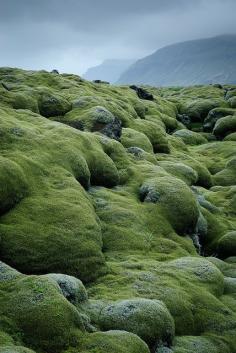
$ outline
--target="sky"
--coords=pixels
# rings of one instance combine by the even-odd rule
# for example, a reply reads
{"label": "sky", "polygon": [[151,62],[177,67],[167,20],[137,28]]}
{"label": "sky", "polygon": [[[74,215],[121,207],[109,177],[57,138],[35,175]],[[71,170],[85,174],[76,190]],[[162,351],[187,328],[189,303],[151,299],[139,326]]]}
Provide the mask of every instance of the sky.
{"label": "sky", "polygon": [[0,66],[17,67],[36,70],[43,69],[48,70],[57,69],[61,72],[83,74],[87,68],[100,64],[104,59],[139,59],[166,45],[187,40],[210,37],[216,35],[236,33],[236,23],[235,19],[236,7],[236,0],[98,0],[0,0]]}

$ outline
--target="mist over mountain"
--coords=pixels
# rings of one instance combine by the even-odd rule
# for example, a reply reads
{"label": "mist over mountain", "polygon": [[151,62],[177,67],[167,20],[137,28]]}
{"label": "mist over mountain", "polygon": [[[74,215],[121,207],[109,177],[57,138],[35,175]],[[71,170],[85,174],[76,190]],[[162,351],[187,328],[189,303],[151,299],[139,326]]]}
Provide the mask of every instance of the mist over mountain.
{"label": "mist over mountain", "polygon": [[98,79],[106,81],[113,83],[117,81],[122,74],[136,61],[134,60],[122,60],[110,59],[102,62],[100,65],[89,68],[83,76],[85,79],[90,80],[94,80]]}
{"label": "mist over mountain", "polygon": [[118,81],[119,84],[128,84],[132,83],[139,84],[148,84],[158,86],[183,86],[199,84],[207,84],[217,82],[223,84],[227,83],[232,84],[236,83],[236,35],[232,34],[230,35],[224,35],[211,38],[187,41],[167,46],[158,50],[151,55],[139,60],[123,73]]}

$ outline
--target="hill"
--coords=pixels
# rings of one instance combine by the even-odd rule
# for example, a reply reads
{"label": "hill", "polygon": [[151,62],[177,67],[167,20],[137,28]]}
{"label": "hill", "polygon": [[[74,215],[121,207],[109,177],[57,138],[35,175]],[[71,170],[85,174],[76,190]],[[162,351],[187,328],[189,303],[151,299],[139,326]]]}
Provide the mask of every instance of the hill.
{"label": "hill", "polygon": [[87,81],[76,75],[42,71],[25,71],[18,69],[0,68],[0,330],[0,352],[29,353],[190,353],[235,353],[236,341],[236,184],[236,86],[231,85],[162,89],[150,87],[144,99],[138,98],[139,91],[126,86],[120,87]]}
{"label": "hill", "polygon": [[86,73],[82,77],[88,80],[100,80],[107,81],[113,83],[114,83],[118,80],[122,73],[128,69],[134,62],[134,60],[113,60],[109,59],[111,60],[106,60],[101,64],[97,66],[88,69]]}
{"label": "hill", "polygon": [[212,38],[202,39],[184,42],[171,45],[158,50],[151,55],[139,60],[135,63],[123,73],[118,81],[119,84],[145,84],[157,86],[184,86],[200,84],[218,83],[225,84],[236,84],[236,35],[224,35]]}

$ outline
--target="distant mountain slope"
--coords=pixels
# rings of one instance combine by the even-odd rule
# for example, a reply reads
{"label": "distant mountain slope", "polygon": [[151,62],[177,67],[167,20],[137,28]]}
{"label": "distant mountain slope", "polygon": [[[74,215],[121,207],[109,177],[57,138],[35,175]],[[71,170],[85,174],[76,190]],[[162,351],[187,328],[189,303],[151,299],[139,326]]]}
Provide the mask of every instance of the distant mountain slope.
{"label": "distant mountain slope", "polygon": [[156,85],[161,86],[173,86],[177,85],[182,86],[198,84],[207,84],[217,82],[224,84],[225,83],[236,84],[236,35],[223,35],[212,38],[195,40],[174,44],[158,50],[151,55],[139,60],[130,67],[127,71],[123,73],[118,81],[121,84],[131,83]]}
{"label": "distant mountain slope", "polygon": [[103,63],[97,66],[89,68],[85,74],[84,73],[83,77],[88,80],[93,80],[98,79],[108,81],[112,83],[116,82],[124,71],[126,71],[134,62],[134,60],[105,60]]}

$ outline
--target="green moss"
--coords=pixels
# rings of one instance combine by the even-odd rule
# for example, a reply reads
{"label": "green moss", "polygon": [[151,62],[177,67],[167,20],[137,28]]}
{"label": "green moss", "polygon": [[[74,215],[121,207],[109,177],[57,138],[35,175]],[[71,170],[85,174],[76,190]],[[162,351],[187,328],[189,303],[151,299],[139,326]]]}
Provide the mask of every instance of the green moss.
{"label": "green moss", "polygon": [[49,117],[54,117],[66,114],[71,108],[71,104],[68,101],[58,94],[52,94],[49,89],[44,89],[40,94],[39,100],[38,101],[39,111],[41,115],[48,118]]}
{"label": "green moss", "polygon": [[186,165],[183,163],[177,163],[165,161],[161,161],[160,163],[159,161],[160,166],[165,169],[168,173],[186,182],[186,184],[191,185],[196,183],[198,178],[198,176],[197,172],[190,167]]}
{"label": "green moss", "polygon": [[99,318],[100,327],[104,330],[125,330],[136,334],[151,346],[158,342],[162,342],[170,344],[174,335],[174,323],[172,318],[164,304],[159,301],[155,301],[139,298],[141,299],[132,299],[111,304],[102,308]]}
{"label": "green moss", "polygon": [[228,102],[230,105],[230,107],[235,109],[236,107],[236,96],[231,97],[229,100],[228,98]]}
{"label": "green moss", "polygon": [[154,152],[157,153],[161,152],[166,153],[170,152],[169,151],[168,141],[164,130],[162,126],[151,121],[137,119],[133,121],[131,126],[130,127],[135,130],[145,134],[147,136],[151,143],[153,147]]}
{"label": "green moss", "polygon": [[25,344],[40,349],[50,351],[57,351],[62,348],[75,343],[78,339],[78,333],[84,330],[82,319],[79,313],[59,292],[56,285],[46,278],[31,276],[23,276],[18,279],[1,283],[1,292],[0,305],[1,315],[10,318],[17,326],[18,332],[22,332],[22,339]]}
{"label": "green moss", "polygon": [[78,279],[74,277],[66,275],[60,274],[54,273],[56,274],[50,274],[46,275],[47,277],[51,279],[57,283],[60,288],[60,290],[64,297],[70,302],[74,305],[78,305],[87,301],[88,298],[86,290],[82,282]]}
{"label": "green moss", "polygon": [[149,353],[149,350],[146,344],[137,336],[131,333],[123,331],[113,331],[103,332],[99,332],[88,335],[84,337],[78,349],[70,350],[64,353],[105,353],[103,352],[110,353],[138,353],[136,352],[143,353]]}
{"label": "green moss", "polygon": [[25,347],[12,345],[8,346],[9,345],[2,345],[4,346],[0,346],[0,353],[33,353],[36,352],[32,350]]}
{"label": "green moss", "polygon": [[236,141],[236,132],[232,133],[231,133],[227,135],[224,139],[226,141]]}
{"label": "green moss", "polygon": [[236,159],[234,158],[227,163],[226,164],[224,169],[214,175],[214,182],[216,185],[220,185],[224,186],[233,185],[235,184],[236,170]]}
{"label": "green moss", "polygon": [[219,255],[224,258],[231,256],[234,256],[236,253],[236,231],[233,231],[226,234],[221,238],[220,239],[218,243],[218,247]]}
{"label": "green moss", "polygon": [[218,119],[231,115],[234,115],[235,111],[234,109],[226,108],[215,108],[210,111],[208,115],[204,121],[203,127],[205,131],[212,131]]}
{"label": "green moss", "polygon": [[12,208],[18,203],[27,195],[28,189],[26,178],[22,170],[19,165],[12,161],[6,158],[2,157],[0,159],[0,214],[4,213],[8,211]]}
{"label": "green moss", "polygon": [[202,353],[208,352],[211,353],[220,353],[223,351],[229,353],[232,351],[230,349],[224,341],[218,337],[214,336],[182,336],[184,337],[180,337],[176,338],[174,347],[173,348],[173,352],[176,353],[193,353],[191,352]]}
{"label": "green moss", "polygon": [[65,115],[62,121],[67,124],[68,124],[73,127],[78,128],[82,130],[93,131],[97,131],[101,130],[108,124],[113,122],[115,118],[113,114],[105,108],[101,106],[96,106],[88,109],[84,109],[78,108],[74,109]]}
{"label": "green moss", "polygon": [[[1,185],[0,258],[15,268],[0,263],[0,348],[18,352],[32,349],[40,353],[93,352],[148,353],[149,349],[143,340],[131,333],[136,332],[149,343],[151,350],[163,353],[200,351],[235,352],[235,284],[236,270],[232,238],[228,247],[229,253],[220,255],[225,261],[215,258],[219,253],[219,244],[223,248],[227,242],[224,238],[236,228],[235,213],[236,206],[235,187],[235,144],[229,129],[217,140],[211,131],[222,117],[235,115],[235,110],[230,105],[230,98],[235,86],[224,86],[229,90],[224,100],[224,90],[210,85],[179,88],[147,88],[154,97],[153,101],[140,100],[134,91],[126,86],[99,85],[86,81],[75,75],[0,68],[0,144],[2,155],[0,162]],[[176,118],[186,108],[192,120],[189,131]],[[112,328],[127,329],[131,332],[117,331],[100,332]],[[178,133],[187,135],[186,141],[177,137]],[[198,254],[200,248],[202,255],[211,256],[206,259]]]}
{"label": "green moss", "polygon": [[177,232],[181,234],[187,233],[191,231],[195,226],[197,221],[198,215],[198,211],[195,199],[190,189],[186,185],[186,184],[178,179],[171,177],[161,177],[163,178],[152,179],[145,181],[140,190],[140,197],[142,201],[156,203],[159,208],[164,212],[164,214]]}
{"label": "green moss", "polygon": [[151,153],[153,150],[152,144],[151,143],[145,134],[142,133],[129,128],[125,128],[122,130],[122,134],[121,141],[122,145],[127,148],[132,147],[138,147],[146,151]]}
{"label": "green moss", "polygon": [[213,132],[215,136],[219,138],[223,138],[228,135],[234,132],[236,132],[236,115],[234,116],[228,116],[218,119],[214,127]]}
{"label": "green moss", "polygon": [[196,145],[200,144],[207,143],[207,140],[202,136],[200,134],[193,131],[188,130],[186,129],[182,129],[184,130],[179,130],[174,133],[173,136],[181,138],[184,142],[185,144],[192,145]]}
{"label": "green moss", "polygon": [[193,121],[203,121],[206,117],[209,112],[209,111],[222,105],[224,105],[224,103],[223,99],[214,99],[216,100],[208,99],[194,99],[196,100],[191,100],[181,106],[180,111],[181,114],[185,114],[189,116]]}

